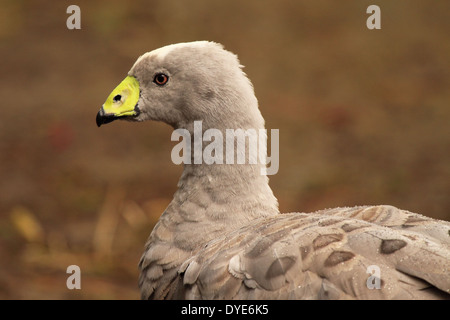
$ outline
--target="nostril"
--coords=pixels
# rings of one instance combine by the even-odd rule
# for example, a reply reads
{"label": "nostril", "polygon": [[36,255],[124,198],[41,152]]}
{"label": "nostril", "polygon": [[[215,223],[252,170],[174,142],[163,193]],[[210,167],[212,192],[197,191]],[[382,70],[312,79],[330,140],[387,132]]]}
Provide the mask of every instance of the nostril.
{"label": "nostril", "polygon": [[116,95],[113,99],[114,102],[117,102],[121,100],[122,96],[120,95]]}

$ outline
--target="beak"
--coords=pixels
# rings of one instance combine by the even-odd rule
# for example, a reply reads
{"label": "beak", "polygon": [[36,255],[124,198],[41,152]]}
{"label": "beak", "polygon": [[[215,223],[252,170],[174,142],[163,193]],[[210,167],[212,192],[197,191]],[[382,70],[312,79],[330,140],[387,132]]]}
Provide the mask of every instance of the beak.
{"label": "beak", "polygon": [[135,77],[127,76],[111,93],[101,108],[96,117],[97,126],[100,127],[102,124],[106,124],[118,119],[127,118],[132,118],[137,117],[140,113],[140,109],[138,108],[138,104],[140,93],[139,82]]}
{"label": "beak", "polygon": [[140,110],[139,109],[137,104],[134,109],[134,111],[133,115],[118,115],[105,113],[103,105],[98,112],[96,118],[96,123],[99,128],[102,124],[106,124],[118,119],[129,118],[127,119],[138,116],[140,114]]}

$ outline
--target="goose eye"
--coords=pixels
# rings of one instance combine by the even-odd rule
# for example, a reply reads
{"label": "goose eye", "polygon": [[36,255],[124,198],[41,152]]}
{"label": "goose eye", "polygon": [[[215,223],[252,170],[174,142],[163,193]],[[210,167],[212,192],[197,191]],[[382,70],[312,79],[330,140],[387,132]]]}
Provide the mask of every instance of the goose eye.
{"label": "goose eye", "polygon": [[165,85],[168,81],[169,77],[165,74],[161,73],[159,73],[155,75],[154,80],[155,83],[160,86]]}

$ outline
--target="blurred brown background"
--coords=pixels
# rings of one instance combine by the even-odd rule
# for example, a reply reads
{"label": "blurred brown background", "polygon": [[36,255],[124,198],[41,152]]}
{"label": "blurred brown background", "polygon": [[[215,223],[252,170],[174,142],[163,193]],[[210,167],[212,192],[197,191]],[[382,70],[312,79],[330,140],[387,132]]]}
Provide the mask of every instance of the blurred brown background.
{"label": "blurred brown background", "polygon": [[[450,110],[449,105],[450,1],[239,1],[28,1],[2,0],[0,10],[1,96],[0,135],[0,299],[138,299],[137,265],[146,239],[158,217],[170,201],[182,168],[171,163],[170,150],[176,144],[170,141],[171,127],[160,123],[140,123],[116,122],[98,129],[95,124],[96,113],[113,88],[122,80],[139,55],[170,43],[213,39],[238,55],[254,86],[267,127],[280,129],[280,171],[270,178],[282,212],[299,211],[307,212],[329,207],[371,204],[388,204],[436,218],[450,220]],[[73,263],[81,267],[81,290],[66,289],[66,267]],[[371,3],[381,6],[382,30],[368,30],[366,9]],[[72,3],[81,7],[81,30],[68,30],[66,9]]]}

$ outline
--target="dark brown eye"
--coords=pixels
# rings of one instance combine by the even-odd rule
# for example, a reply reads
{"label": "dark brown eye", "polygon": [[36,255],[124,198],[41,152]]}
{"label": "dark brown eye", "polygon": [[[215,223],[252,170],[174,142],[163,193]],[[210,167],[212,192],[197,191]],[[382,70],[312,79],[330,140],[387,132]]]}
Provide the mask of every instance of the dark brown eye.
{"label": "dark brown eye", "polygon": [[169,77],[165,74],[163,73],[159,73],[154,76],[154,81],[157,85],[161,86],[165,85],[168,81]]}

